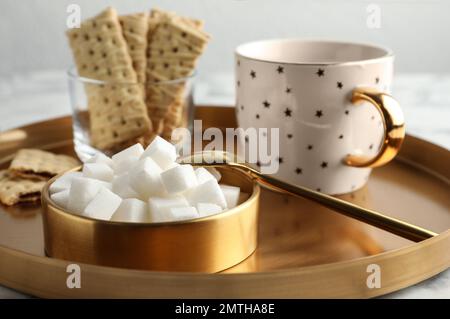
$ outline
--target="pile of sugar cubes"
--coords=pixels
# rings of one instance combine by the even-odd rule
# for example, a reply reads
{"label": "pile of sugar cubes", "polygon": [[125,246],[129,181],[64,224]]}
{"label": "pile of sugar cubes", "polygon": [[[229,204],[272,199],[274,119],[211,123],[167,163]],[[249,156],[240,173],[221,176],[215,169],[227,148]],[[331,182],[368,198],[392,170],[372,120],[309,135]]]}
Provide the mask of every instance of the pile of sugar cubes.
{"label": "pile of sugar cubes", "polygon": [[162,222],[192,219],[217,214],[234,207],[248,195],[240,192],[240,187],[225,185],[218,185],[221,175],[215,168],[194,167],[188,164],[176,164],[177,155],[175,146],[157,135],[148,147],[144,150],[141,144],[136,144],[110,157],[99,153],[85,162],[81,172],[70,172],[66,173],[52,183],[49,189],[52,200],[59,206],[71,212],[96,219],[129,222]]}

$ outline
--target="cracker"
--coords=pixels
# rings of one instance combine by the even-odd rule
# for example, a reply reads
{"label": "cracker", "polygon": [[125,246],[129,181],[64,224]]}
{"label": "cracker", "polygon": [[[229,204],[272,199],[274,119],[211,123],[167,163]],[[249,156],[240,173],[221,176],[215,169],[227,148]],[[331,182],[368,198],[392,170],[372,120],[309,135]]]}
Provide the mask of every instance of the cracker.
{"label": "cracker", "polygon": [[148,61],[147,73],[148,81],[152,81],[152,74],[156,72],[167,79],[172,79],[186,76],[192,73],[198,59],[203,52],[208,40],[206,34],[198,32],[193,28],[177,23],[178,19],[169,19],[162,21],[153,33],[147,53]]}
{"label": "cracker", "polygon": [[39,180],[31,180],[13,176],[6,170],[0,170],[0,203],[2,203],[9,206],[21,203],[37,202],[40,198],[41,191],[47,181]]}
{"label": "cracker", "polygon": [[188,123],[182,123],[184,109],[185,107],[184,103],[184,99],[178,99],[174,101],[169,105],[167,113],[164,118],[163,123],[162,137],[170,141],[171,139],[172,131],[176,128]]}
{"label": "cracker", "polygon": [[[160,83],[164,81],[173,80],[188,77],[194,70],[197,60],[203,52],[206,45],[210,37],[200,29],[203,25],[200,21],[177,16],[173,13],[153,9],[150,20],[149,44],[147,52],[147,73],[146,102],[148,112],[152,119],[153,127],[163,129],[155,132],[162,133],[164,130],[166,135],[169,129],[164,129],[164,123],[179,123],[178,114],[182,113],[182,103],[176,102],[184,95],[185,87],[185,83],[153,85],[153,83]],[[176,114],[176,118],[172,120],[170,117]],[[173,108],[173,112],[168,111]]]}
{"label": "cracker", "polygon": [[94,146],[103,150],[107,150],[121,143],[148,133],[151,129],[151,124],[147,112],[142,92],[142,84],[138,84],[137,78],[117,14],[114,9],[109,8],[98,15],[83,22],[80,28],[68,30],[67,34],[79,75],[93,79],[104,81],[103,85],[91,83],[85,84],[90,118],[90,134],[91,142]]}
{"label": "cracker", "polygon": [[146,134],[145,135],[135,138],[131,139],[120,144],[111,151],[114,153],[116,153],[125,149],[133,145],[138,143],[142,145],[145,148],[149,145],[151,140],[157,135],[153,131]]}
{"label": "cracker", "polygon": [[151,42],[151,37],[156,29],[161,20],[161,19],[166,13],[161,10],[157,8],[155,8],[151,10],[148,20],[148,42]]}
{"label": "cracker", "polygon": [[22,149],[17,152],[10,165],[9,170],[13,175],[19,177],[46,180],[56,175],[80,165],[80,163],[75,158],[65,155],[60,155],[36,149]]}
{"label": "cracker", "polygon": [[163,18],[172,18],[179,19],[181,22],[191,26],[198,29],[202,29],[204,25],[204,23],[202,20],[194,19],[186,17],[178,16],[175,12],[167,11],[163,10],[159,8],[153,8],[151,11],[149,18],[149,29],[150,35],[156,28],[158,24],[161,20]]}
{"label": "cracker", "polygon": [[155,75],[159,74],[161,75],[165,74],[170,78],[185,77],[190,76],[195,66],[195,64],[187,58],[185,61],[182,57],[168,58],[167,57],[162,61],[152,61],[148,68],[149,72],[152,76],[154,82],[155,78]]}
{"label": "cracker", "polygon": [[164,126],[164,120],[166,116],[171,105],[176,101],[180,99],[184,96],[185,87],[185,83],[166,83],[158,84],[161,82],[166,80],[154,72],[153,76],[155,82],[147,87],[148,101],[147,99],[148,104],[147,108],[152,116],[154,132],[157,134],[161,134],[163,130]]}
{"label": "cracker", "polygon": [[146,65],[147,35],[149,26],[147,13],[137,13],[128,15],[120,16],[119,20],[122,27],[122,32],[124,36],[132,62],[132,64],[137,76],[137,81],[140,83],[145,83]]}
{"label": "cracker", "polygon": [[[165,11],[158,9],[153,9],[150,16],[149,21],[148,45],[147,56],[148,60],[147,75],[154,73],[160,74],[163,78],[168,79],[183,77],[191,74],[195,66],[196,61],[203,51],[205,46],[209,39],[209,36],[201,30],[203,23],[202,21],[179,16],[172,12]],[[151,77],[150,82],[154,79]]]}

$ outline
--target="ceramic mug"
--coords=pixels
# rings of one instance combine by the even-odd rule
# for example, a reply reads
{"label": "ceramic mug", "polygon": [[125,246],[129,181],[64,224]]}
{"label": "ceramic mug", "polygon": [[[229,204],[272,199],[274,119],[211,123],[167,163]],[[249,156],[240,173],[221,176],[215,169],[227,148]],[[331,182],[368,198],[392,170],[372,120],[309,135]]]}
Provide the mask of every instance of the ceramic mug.
{"label": "ceramic mug", "polygon": [[392,160],[399,150],[405,135],[404,121],[402,111],[398,104],[389,94],[393,76],[393,55],[390,50],[372,45],[326,41],[309,41],[293,39],[280,39],[247,43],[237,47],[235,55],[236,93],[236,107],[238,126],[244,128],[279,128],[279,167],[276,176],[283,180],[329,194],[347,193],[365,186],[373,167],[378,167]]}

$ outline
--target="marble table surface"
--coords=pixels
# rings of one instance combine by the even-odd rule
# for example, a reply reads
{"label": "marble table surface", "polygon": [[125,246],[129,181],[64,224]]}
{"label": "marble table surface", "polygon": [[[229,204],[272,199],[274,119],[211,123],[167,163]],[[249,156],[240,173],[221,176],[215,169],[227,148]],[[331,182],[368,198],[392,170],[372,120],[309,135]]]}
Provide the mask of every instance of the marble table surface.
{"label": "marble table surface", "polygon": [[[57,70],[49,70],[23,74],[16,74],[8,76],[0,76],[0,120],[0,131],[29,123],[70,114],[69,100],[65,72]],[[414,74],[396,74],[393,94],[402,105],[405,115],[408,133],[415,135],[444,147],[450,150],[450,74]],[[233,74],[217,74],[208,78],[198,81],[195,88],[195,97],[196,103],[214,105],[232,105],[234,101]],[[448,270],[434,277],[416,285],[388,295],[383,297],[390,298],[450,298],[450,268]],[[0,286],[0,298],[29,298],[30,296]]]}

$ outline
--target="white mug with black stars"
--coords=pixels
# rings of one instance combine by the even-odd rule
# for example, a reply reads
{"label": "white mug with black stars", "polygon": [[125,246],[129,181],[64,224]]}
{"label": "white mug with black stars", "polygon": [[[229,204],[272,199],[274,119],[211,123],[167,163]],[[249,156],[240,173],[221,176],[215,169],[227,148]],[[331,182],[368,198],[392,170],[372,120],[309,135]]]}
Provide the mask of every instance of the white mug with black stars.
{"label": "white mug with black stars", "polygon": [[[364,186],[368,180],[372,168],[385,164],[395,156],[399,149],[404,136],[404,124],[402,110],[389,94],[393,76],[393,54],[389,49],[363,44],[328,41],[315,41],[292,39],[279,39],[247,43],[237,47],[235,55],[236,92],[236,112],[239,128],[279,128],[279,169],[275,176],[285,181],[329,194],[341,194],[351,192]],[[362,98],[356,98],[357,91],[362,92]]]}

